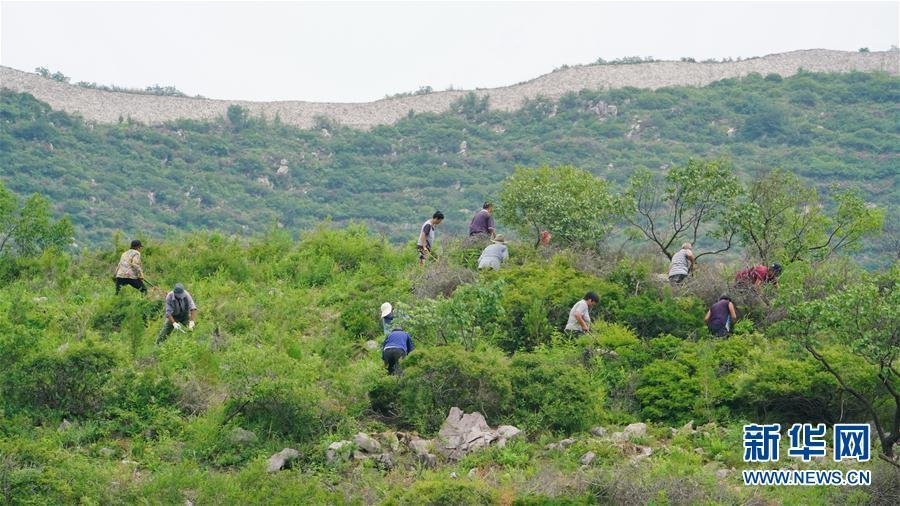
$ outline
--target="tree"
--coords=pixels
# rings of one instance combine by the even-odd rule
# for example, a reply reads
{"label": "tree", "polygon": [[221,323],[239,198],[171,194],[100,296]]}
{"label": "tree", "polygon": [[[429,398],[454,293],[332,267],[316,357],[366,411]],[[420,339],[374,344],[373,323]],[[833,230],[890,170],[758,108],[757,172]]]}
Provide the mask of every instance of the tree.
{"label": "tree", "polygon": [[517,168],[513,174],[504,181],[501,192],[498,219],[524,236],[539,237],[542,230],[549,230],[554,237],[573,245],[577,244],[586,245],[600,241],[611,227],[614,205],[605,180],[596,177],[588,172],[573,166],[550,167],[544,166],[537,168]]}
{"label": "tree", "polygon": [[824,259],[841,250],[852,251],[860,247],[863,238],[876,235],[881,231],[884,221],[884,211],[866,204],[857,190],[838,191],[835,195],[836,206],[832,213],[826,212],[815,189],[802,181],[794,174],[781,170],[774,170],[754,180],[748,187],[745,200],[740,206],[742,212],[735,216],[741,242],[765,264],[777,260],[791,262],[804,259]]}
{"label": "tree", "polygon": [[723,160],[713,160],[707,161],[690,159],[686,165],[673,167],[664,175],[653,174],[648,169],[639,169],[631,178],[619,206],[627,223],[653,242],[670,260],[682,241],[688,241],[696,245],[701,236],[713,238],[721,244],[715,249],[695,254],[695,258],[727,251],[731,246],[736,231],[731,225],[734,214],[740,212],[736,206],[737,198],[741,193],[741,188],[728,163]]}
{"label": "tree", "polygon": [[[896,364],[900,351],[900,292],[896,289],[900,283],[900,266],[895,265],[889,272],[879,275],[847,271],[847,262],[837,262],[828,266],[798,263],[792,268],[793,276],[787,276],[780,290],[778,303],[786,309],[786,318],[775,327],[788,338],[798,343],[819,362],[822,367],[837,380],[841,388],[862,404],[873,422],[882,448],[883,458],[898,466],[894,456],[894,447],[900,440],[900,374]],[[845,354],[862,360],[870,366],[867,370],[874,377],[877,390],[871,391],[854,385],[850,377],[861,375],[858,370],[850,370],[849,362],[838,357]],[[838,347],[838,354],[824,352],[829,347]],[[892,405],[887,412],[883,407]]]}
{"label": "tree", "polygon": [[245,108],[235,104],[231,104],[227,110],[227,118],[228,120],[236,130],[240,130],[247,126],[249,119],[249,111]]}
{"label": "tree", "polygon": [[20,208],[16,197],[0,180],[0,257],[5,256],[32,257],[51,247],[63,247],[71,243],[73,232],[72,226],[67,216],[57,221],[52,220],[50,203],[45,197],[34,193]]}

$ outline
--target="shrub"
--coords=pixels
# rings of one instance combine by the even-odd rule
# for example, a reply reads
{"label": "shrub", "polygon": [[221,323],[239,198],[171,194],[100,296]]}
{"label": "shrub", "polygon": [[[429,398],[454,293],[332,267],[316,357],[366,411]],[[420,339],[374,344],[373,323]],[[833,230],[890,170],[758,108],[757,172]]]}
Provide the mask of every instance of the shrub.
{"label": "shrub", "polygon": [[91,327],[102,332],[112,333],[120,331],[126,322],[135,321],[140,321],[145,323],[151,319],[156,318],[162,319],[164,302],[160,300],[153,300],[143,297],[130,297],[126,295],[107,298],[103,300],[93,314],[90,321]]}
{"label": "shrub", "polygon": [[664,360],[655,360],[640,370],[639,377],[639,384],[635,393],[641,407],[641,415],[647,420],[662,421],[678,424],[692,418],[695,402],[700,392],[700,387],[693,368],[687,364],[678,361]]}
{"label": "shrub", "polygon": [[569,359],[561,354],[539,353],[516,354],[512,362],[511,378],[514,394],[513,399],[515,412],[514,416],[516,423],[523,423],[529,428],[549,429],[566,433],[571,433],[585,430],[598,420],[604,396],[601,388],[592,379],[576,359]]}
{"label": "shrub", "polygon": [[34,354],[23,363],[4,373],[2,382],[6,383],[4,390],[10,393],[16,405],[38,411],[49,409],[64,415],[78,416],[95,412],[103,405],[104,389],[114,369],[118,364],[118,359],[111,349],[98,343],[76,344],[63,351],[47,351]]}
{"label": "shrub", "polygon": [[[489,423],[493,424],[508,413],[513,390],[510,382],[509,363],[499,350],[483,347],[476,351],[467,351],[457,344],[414,351],[403,363],[403,374],[399,379],[389,378],[378,383],[370,392],[373,408],[385,414],[396,413],[401,422],[424,433],[431,433],[437,430],[446,417],[451,407],[456,406],[467,412],[478,411],[484,415]],[[388,386],[392,380],[396,383],[396,387]]]}
{"label": "shrub", "polygon": [[488,506],[496,503],[498,499],[496,492],[490,489],[483,483],[474,481],[463,481],[423,480],[415,483],[409,490],[395,498],[388,499],[384,504],[394,506],[418,505],[429,506],[460,505],[483,505]]}

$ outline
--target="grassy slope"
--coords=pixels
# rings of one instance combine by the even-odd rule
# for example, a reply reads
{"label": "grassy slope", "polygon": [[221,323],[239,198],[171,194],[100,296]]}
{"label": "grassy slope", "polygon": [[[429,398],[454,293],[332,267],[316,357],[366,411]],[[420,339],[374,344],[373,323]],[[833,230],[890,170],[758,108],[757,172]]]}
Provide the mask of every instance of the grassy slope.
{"label": "grassy slope", "polygon": [[[763,421],[759,406],[768,406],[768,417],[800,417],[794,409],[796,388],[789,372],[809,363],[778,340],[749,332],[729,340],[713,340],[694,330],[704,307],[690,294],[676,299],[647,281],[647,266],[629,259],[603,274],[591,266],[610,264],[562,253],[546,258],[514,244],[511,263],[500,275],[484,274],[453,298],[490,297],[476,288],[500,286],[505,306],[494,333],[474,336],[474,355],[425,336],[435,326],[456,321],[439,311],[416,322],[419,350],[410,357],[407,375],[417,374],[412,357],[431,354],[440,360],[496,354],[520,325],[514,320],[537,291],[547,294],[542,313],[555,325],[586,285],[604,293],[598,316],[648,332],[660,323],[673,337],[641,341],[615,324],[600,331],[602,341],[617,350],[622,358],[582,363],[583,346],[547,336],[543,349],[513,355],[565,372],[562,377],[584,377],[601,409],[577,431],[552,430],[551,421],[517,409],[500,412],[490,423],[513,423],[525,429],[527,438],[429,471],[402,456],[395,470],[386,472],[367,464],[324,466],[324,448],[357,432],[408,429],[402,418],[385,417],[372,408],[368,392],[385,381],[377,352],[365,351],[365,339],[380,339],[376,311],[382,300],[393,300],[420,319],[422,308],[450,304],[414,296],[440,285],[435,278],[456,276],[471,260],[465,249],[446,250],[450,264],[430,268],[426,277],[415,267],[414,251],[399,251],[357,229],[309,233],[299,245],[281,233],[244,245],[217,235],[187,235],[166,243],[149,242],[144,255],[148,278],[164,286],[183,280],[201,307],[199,328],[192,334],[173,334],[161,348],[152,344],[159,325],[161,290],[144,299],[131,289],[114,298],[109,273],[123,245],[111,245],[76,259],[45,255],[19,281],[0,289],[0,364],[6,369],[0,387],[0,495],[14,503],[183,503],[186,498],[198,504],[292,504],[444,501],[448,503],[534,501],[569,498],[574,503],[720,503],[773,502],[817,504],[865,501],[897,480],[875,462],[855,467],[877,467],[879,488],[746,488],[734,472],[721,481],[714,476],[718,468],[743,468],[739,426],[745,420]],[[655,448],[653,457],[633,465],[617,446],[591,438],[585,430],[592,425],[620,426],[640,419],[655,420],[647,436],[634,441]],[[659,414],[634,386],[647,384],[642,376],[669,366],[694,370],[672,386]],[[274,475],[264,473],[266,457],[286,446],[302,450],[300,466]],[[259,439],[246,446],[230,443],[229,432],[238,425],[253,430]],[[696,433],[673,436],[667,426],[678,427],[691,417],[699,424],[716,421]],[[580,442],[563,452],[545,451],[543,445],[573,434]],[[589,449],[599,455],[596,465],[581,468],[577,460]],[[247,395],[260,400],[253,410],[234,410]],[[783,400],[785,404],[752,404],[754,394]],[[677,390],[699,388],[703,395],[678,396]],[[770,362],[781,367],[760,374],[759,366]],[[810,377],[814,384],[827,384],[827,377]],[[834,468],[826,461],[808,467]],[[63,417],[74,425],[58,429]],[[556,412],[547,404],[538,413]],[[433,407],[444,414],[449,404]]]}
{"label": "grassy slope", "polygon": [[[302,130],[255,118],[238,125],[184,121],[156,128],[125,122],[118,125],[89,125],[25,96],[3,92],[0,113],[0,175],[10,189],[22,195],[38,191],[50,197],[60,211],[73,216],[82,242],[97,243],[119,229],[127,235],[158,236],[178,230],[207,228],[250,236],[277,223],[292,231],[307,229],[327,217],[340,224],[355,219],[397,241],[409,240],[422,220],[436,208],[446,211],[448,231],[462,231],[471,212],[486,198],[496,198],[500,183],[517,165],[574,164],[619,184],[639,165],[656,169],[694,157],[726,156],[745,177],[778,166],[798,173],[825,191],[831,183],[861,185],[871,200],[894,210],[898,201],[896,173],[900,129],[900,78],[859,73],[827,75],[803,73],[790,78],[752,76],[718,82],[702,88],[668,88],[655,91],[624,89],[566,95],[557,104],[536,99],[515,113],[489,113],[477,99],[462,100],[451,113],[418,115],[363,133],[322,122],[323,130]],[[589,107],[600,99],[619,108],[617,117],[598,117]],[[283,159],[287,162],[288,174],[275,174]],[[874,244],[870,255],[888,247]],[[468,144],[466,154],[460,154],[461,142]],[[886,222],[897,222],[895,210]]]}

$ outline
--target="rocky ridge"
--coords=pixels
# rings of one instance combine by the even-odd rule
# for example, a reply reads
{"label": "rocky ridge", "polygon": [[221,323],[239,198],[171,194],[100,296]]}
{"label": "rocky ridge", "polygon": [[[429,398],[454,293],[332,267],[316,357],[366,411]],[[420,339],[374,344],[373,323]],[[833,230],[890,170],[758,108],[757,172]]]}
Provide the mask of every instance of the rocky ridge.
{"label": "rocky ridge", "polygon": [[[283,123],[311,129],[323,117],[350,127],[365,129],[384,124],[393,124],[411,111],[440,113],[448,110],[453,102],[470,92],[464,89],[386,99],[365,103],[322,103],[298,101],[258,102],[133,94],[84,88],[47,79],[35,74],[0,66],[0,86],[18,92],[27,92],[58,110],[79,114],[89,121],[112,123],[129,118],[151,125],[178,119],[209,120],[224,116],[230,104],[247,108],[252,115],[272,119],[278,116]],[[520,108],[526,100],[541,97],[556,99],[569,92],[627,87],[654,89],[669,86],[702,86],[721,79],[740,77],[753,73],[790,76],[802,69],[815,72],[883,71],[895,75],[900,74],[900,51],[854,52],[815,49],[782,53],[738,61],[710,63],[663,61],[650,63],[590,65],[570,67],[513,86],[473,90],[477,96],[490,95],[489,108],[508,112]]]}

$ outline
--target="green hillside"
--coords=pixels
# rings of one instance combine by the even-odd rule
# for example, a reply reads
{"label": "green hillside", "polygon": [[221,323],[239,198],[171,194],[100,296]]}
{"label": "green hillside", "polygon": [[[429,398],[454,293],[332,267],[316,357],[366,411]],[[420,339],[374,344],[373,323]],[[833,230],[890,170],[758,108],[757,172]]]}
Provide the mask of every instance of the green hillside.
{"label": "green hillside", "polygon": [[[18,504],[890,504],[900,488],[900,474],[876,456],[885,449],[873,431],[871,461],[835,463],[828,457],[806,463],[788,455],[786,434],[778,464],[744,464],[741,427],[746,423],[821,423],[878,421],[890,439],[900,380],[889,364],[897,358],[898,268],[871,275],[839,259],[814,267],[799,261],[787,267],[777,291],[733,293],[742,319],[729,339],[712,339],[701,320],[708,304],[730,284],[731,272],[704,268],[677,292],[651,274],[661,267],[650,261],[511,244],[512,259],[498,272],[475,273],[472,263],[480,248],[446,243],[441,261],[421,270],[410,249],[399,250],[358,226],[307,232],[298,243],[282,230],[246,243],[217,234],[183,234],[165,242],[147,241],[143,254],[147,278],[164,288],[183,281],[199,306],[198,327],[191,333],[175,333],[156,347],[165,289],[154,288],[146,298],[129,288],[115,297],[110,274],[125,244],[111,244],[76,257],[50,249],[37,257],[21,259],[18,277],[0,290],[0,503]],[[407,440],[433,437],[452,406],[483,413],[491,427],[511,423],[523,432],[501,448],[495,444],[457,460],[418,458]],[[874,472],[869,486],[770,487],[741,485],[742,469],[860,469]],[[396,305],[416,343],[400,377],[386,375],[377,349],[367,348],[367,340],[382,341],[378,307],[387,299]],[[591,335],[575,339],[560,332],[570,308],[588,289],[600,294]],[[356,443],[328,462],[328,446],[363,432],[381,440],[386,456],[349,456]],[[299,451],[290,469],[267,473],[267,458],[287,447]]]}
{"label": "green hillside", "polygon": [[[277,224],[296,234],[327,218],[340,225],[355,219],[396,241],[408,241],[434,209],[446,211],[448,231],[462,232],[472,211],[486,198],[496,199],[500,183],[518,166],[574,164],[619,186],[640,166],[659,171],[692,157],[727,158],[744,178],[778,167],[799,175],[827,194],[830,184],[861,185],[866,197],[889,210],[888,224],[898,222],[896,180],[900,140],[900,78],[882,74],[800,74],[786,79],[773,75],[724,80],[702,88],[669,88],[653,91],[629,88],[568,94],[557,102],[535,99],[513,114],[489,111],[487,102],[470,95],[446,114],[414,114],[396,124],[362,132],[321,121],[320,128],[303,130],[281,124],[277,118],[252,118],[235,106],[227,117],[215,122],[182,121],[162,126],[143,126],[125,118],[117,125],[86,124],[78,118],[51,109],[27,95],[3,92],[0,116],[0,174],[8,188],[22,196],[38,191],[50,198],[57,211],[72,216],[80,245],[108,240],[114,231],[157,238],[177,230],[214,229],[248,236]],[[893,246],[880,242],[866,245],[868,256],[893,255]],[[615,117],[600,102],[616,107]]]}

